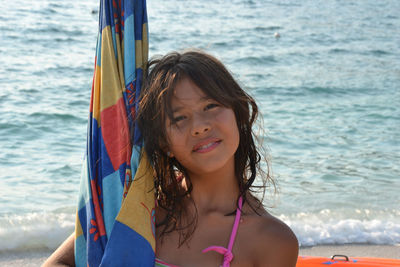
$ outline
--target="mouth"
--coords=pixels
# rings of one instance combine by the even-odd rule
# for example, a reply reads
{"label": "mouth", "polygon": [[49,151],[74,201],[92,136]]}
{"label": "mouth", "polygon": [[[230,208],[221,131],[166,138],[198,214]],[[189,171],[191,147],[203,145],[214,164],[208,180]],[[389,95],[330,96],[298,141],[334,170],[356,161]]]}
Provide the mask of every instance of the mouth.
{"label": "mouth", "polygon": [[208,152],[212,150],[219,145],[222,141],[223,140],[217,139],[210,139],[200,142],[193,147],[193,152],[204,153]]}

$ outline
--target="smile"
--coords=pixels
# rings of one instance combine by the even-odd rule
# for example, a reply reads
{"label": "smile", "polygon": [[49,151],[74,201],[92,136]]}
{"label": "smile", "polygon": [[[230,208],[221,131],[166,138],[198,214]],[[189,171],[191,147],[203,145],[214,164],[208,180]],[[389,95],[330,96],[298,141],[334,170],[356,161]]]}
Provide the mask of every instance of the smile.
{"label": "smile", "polygon": [[204,153],[208,152],[212,150],[216,147],[221,143],[221,140],[216,139],[214,140],[207,140],[204,142],[199,143],[194,146],[193,151],[194,152]]}

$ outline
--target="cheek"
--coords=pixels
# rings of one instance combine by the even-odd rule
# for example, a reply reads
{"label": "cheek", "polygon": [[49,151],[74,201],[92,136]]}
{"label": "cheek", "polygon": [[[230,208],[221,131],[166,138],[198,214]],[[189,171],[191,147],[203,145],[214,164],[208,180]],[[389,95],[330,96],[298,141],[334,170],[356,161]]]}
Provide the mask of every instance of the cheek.
{"label": "cheek", "polygon": [[232,109],[226,109],[216,115],[217,124],[218,123],[220,123],[232,129],[232,131],[235,127],[237,132],[237,124],[235,115]]}
{"label": "cheek", "polygon": [[225,126],[223,128],[226,133],[229,134],[231,143],[237,146],[238,146],[240,137],[236,119],[235,115],[232,109],[227,109],[223,112],[222,112],[216,116],[217,123],[218,123]]}
{"label": "cheek", "polygon": [[236,120],[233,126],[234,128],[232,132],[233,132],[234,146],[236,147],[235,149],[235,153],[237,149],[238,149],[240,141],[240,136],[239,132],[236,122]]}
{"label": "cheek", "polygon": [[184,144],[185,137],[181,134],[183,133],[177,129],[172,129],[172,128],[168,130],[167,131],[167,139],[168,143],[167,147],[168,151],[172,152],[175,155],[173,156],[178,156],[182,153],[182,149],[185,147]]}

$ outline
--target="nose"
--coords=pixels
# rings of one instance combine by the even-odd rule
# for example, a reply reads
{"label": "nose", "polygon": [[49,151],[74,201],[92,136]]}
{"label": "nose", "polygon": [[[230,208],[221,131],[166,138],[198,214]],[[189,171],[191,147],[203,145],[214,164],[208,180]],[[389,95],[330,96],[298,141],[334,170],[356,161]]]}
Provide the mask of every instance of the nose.
{"label": "nose", "polygon": [[198,136],[203,134],[211,130],[211,126],[210,121],[204,116],[198,115],[193,117],[192,128],[192,135],[194,136]]}

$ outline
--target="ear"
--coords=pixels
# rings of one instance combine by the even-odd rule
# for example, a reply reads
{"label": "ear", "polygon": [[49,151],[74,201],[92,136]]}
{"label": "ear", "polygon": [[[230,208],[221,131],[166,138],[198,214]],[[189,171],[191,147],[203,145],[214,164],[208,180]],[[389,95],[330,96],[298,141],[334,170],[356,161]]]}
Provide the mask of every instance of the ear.
{"label": "ear", "polygon": [[162,149],[167,156],[171,158],[175,157],[174,156],[174,154],[170,151],[168,146],[166,145],[162,147]]}

